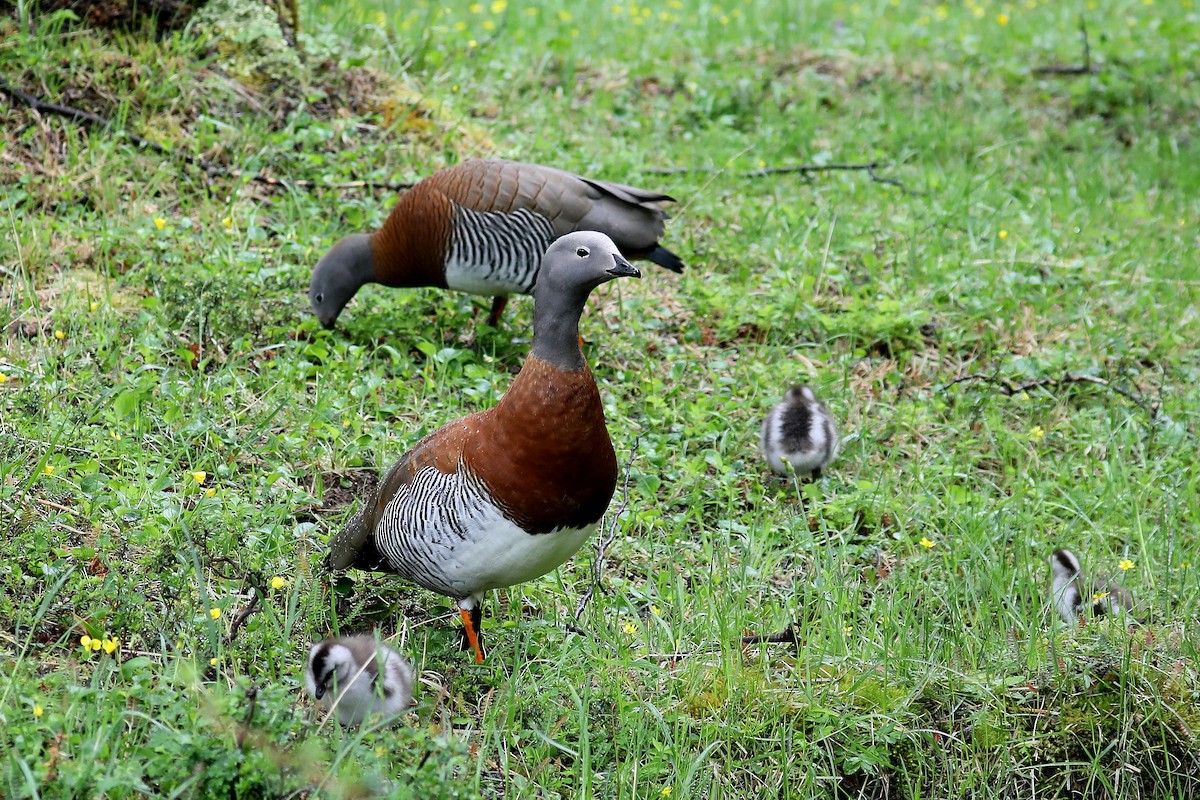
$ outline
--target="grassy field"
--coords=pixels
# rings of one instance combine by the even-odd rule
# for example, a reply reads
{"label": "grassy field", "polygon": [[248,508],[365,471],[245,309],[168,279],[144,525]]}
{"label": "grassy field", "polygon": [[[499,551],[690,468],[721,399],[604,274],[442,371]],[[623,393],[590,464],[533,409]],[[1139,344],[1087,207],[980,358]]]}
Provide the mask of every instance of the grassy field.
{"label": "grassy field", "polygon": [[[6,99],[0,106],[0,324],[0,797],[130,797],[1099,798],[1200,796],[1200,682],[1195,621],[1200,608],[1200,12],[1190,0],[889,2],[427,2],[388,7],[350,0],[302,6],[304,59],[280,82],[227,77],[211,48],[189,36],[94,33],[59,14],[30,29],[0,18],[0,77],[47,100],[72,105],[218,168],[204,170]],[[391,578],[355,572],[333,584],[316,565],[360,491],[421,435],[502,395],[528,349],[532,300],[515,299],[499,332],[483,326],[484,299],[433,290],[364,289],[329,333],[308,312],[304,294],[314,260],[340,235],[380,224],[397,195],[364,182],[409,181],[478,154],[534,161],[669,192],[678,199],[664,241],[689,264],[682,277],[657,269],[595,293],[581,325],[627,483],[610,508],[602,564],[591,545],[556,573],[486,599],[487,663],[478,667],[459,649],[451,602]],[[331,633],[375,629],[392,636],[421,676],[416,705],[397,728],[344,731],[316,715],[299,685],[308,642]],[[839,460],[819,484],[800,485],[771,476],[756,450],[759,422],[791,383],[814,384],[847,435]],[[1133,591],[1143,626],[1105,620],[1068,628],[1049,608],[1047,555],[1062,546]],[[793,624],[797,643],[742,647],[738,638]],[[875,162],[875,170],[762,173],[765,168]]]}

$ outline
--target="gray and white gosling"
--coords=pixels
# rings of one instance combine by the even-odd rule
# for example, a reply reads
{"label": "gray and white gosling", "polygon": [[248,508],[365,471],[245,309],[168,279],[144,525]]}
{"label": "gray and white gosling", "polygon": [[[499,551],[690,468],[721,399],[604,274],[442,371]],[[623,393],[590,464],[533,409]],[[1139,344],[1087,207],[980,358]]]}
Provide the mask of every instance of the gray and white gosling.
{"label": "gray and white gosling", "polygon": [[1082,574],[1079,560],[1070,550],[1058,549],[1048,557],[1052,572],[1052,601],[1061,618],[1069,624],[1077,624],[1081,614],[1086,613],[1096,616],[1107,614],[1115,615],[1122,611],[1128,612],[1132,605],[1132,598],[1128,591],[1116,583],[1101,580],[1091,581]]}
{"label": "gray and white gosling", "polygon": [[389,719],[408,709],[412,699],[413,672],[410,666],[395,650],[379,641],[372,635],[353,636],[327,639],[312,645],[304,675],[306,688],[322,708],[333,710],[341,724],[355,727],[374,714]]}
{"label": "gray and white gosling", "polygon": [[797,385],[788,390],[781,403],[774,407],[763,422],[760,441],[762,453],[773,470],[787,477],[793,469],[799,477],[811,476],[814,480],[820,478],[823,470],[830,464],[838,452],[839,442],[835,427],[827,410],[807,385]]}

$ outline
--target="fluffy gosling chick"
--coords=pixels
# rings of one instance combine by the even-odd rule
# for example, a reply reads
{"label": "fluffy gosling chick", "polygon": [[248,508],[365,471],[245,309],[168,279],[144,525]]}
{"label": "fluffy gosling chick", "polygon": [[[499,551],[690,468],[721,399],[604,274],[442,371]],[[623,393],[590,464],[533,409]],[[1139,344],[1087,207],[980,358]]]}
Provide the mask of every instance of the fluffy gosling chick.
{"label": "fluffy gosling chick", "polygon": [[818,479],[837,454],[839,442],[835,427],[825,406],[819,402],[810,388],[804,385],[797,385],[787,391],[782,402],[773,408],[764,421],[761,430],[760,447],[765,458],[773,470],[785,476],[792,470],[801,477],[808,476]]}
{"label": "fluffy gosling chick", "polygon": [[1070,550],[1060,549],[1048,557],[1052,572],[1052,601],[1061,618],[1069,624],[1077,624],[1080,614],[1087,613],[1097,616],[1127,611],[1132,607],[1132,597],[1121,585],[1102,580],[1092,581],[1082,574],[1079,560]]}
{"label": "fluffy gosling chick", "polygon": [[333,709],[340,723],[355,727],[369,716],[378,714],[386,719],[400,714],[411,704],[413,677],[412,668],[396,651],[369,634],[349,637],[331,638],[315,644],[311,648],[304,675],[306,688],[322,708]]}

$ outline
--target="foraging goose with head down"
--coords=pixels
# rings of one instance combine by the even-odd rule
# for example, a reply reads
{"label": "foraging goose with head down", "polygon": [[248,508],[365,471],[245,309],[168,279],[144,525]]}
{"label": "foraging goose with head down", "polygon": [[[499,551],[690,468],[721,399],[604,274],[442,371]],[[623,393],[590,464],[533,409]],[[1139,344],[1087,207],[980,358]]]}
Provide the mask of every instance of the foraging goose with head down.
{"label": "foraging goose with head down", "polygon": [[309,289],[310,304],[324,327],[332,328],[343,308],[364,283],[374,282],[394,287],[442,287],[495,298],[487,324],[496,326],[509,295],[533,293],[542,255],[553,240],[572,231],[591,230],[607,233],[626,258],[644,258],[678,273],[684,268],[678,256],[658,244],[666,217],[659,205],[673,200],[666,194],[584,177],[549,167],[496,159],[475,159],[438,171],[404,194],[379,230],[371,234],[354,234],[341,239],[316,263]]}

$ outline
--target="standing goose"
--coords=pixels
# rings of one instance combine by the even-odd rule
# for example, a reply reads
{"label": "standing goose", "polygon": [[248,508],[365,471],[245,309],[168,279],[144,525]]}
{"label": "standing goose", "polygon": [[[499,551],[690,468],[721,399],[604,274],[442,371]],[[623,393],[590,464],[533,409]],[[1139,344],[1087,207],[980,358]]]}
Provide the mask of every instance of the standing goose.
{"label": "standing goose", "polygon": [[426,588],[457,600],[467,639],[478,663],[484,659],[477,635],[481,620],[480,601],[485,591],[525,582],[551,571],[571,557],[594,532],[615,491],[617,466],[597,386],[580,348],[577,326],[590,291],[613,278],[640,275],[604,233],[579,231],[557,240],[544,255],[535,294],[533,339],[530,353],[517,377],[496,406],[456,420],[430,433],[395,463],[343,530],[332,539],[325,566],[338,570],[351,567],[395,573]]}
{"label": "standing goose", "polygon": [[1052,601],[1061,618],[1069,624],[1076,624],[1081,614],[1090,612],[1093,616],[1114,615],[1123,610],[1128,611],[1132,606],[1132,597],[1124,588],[1117,584],[1105,581],[1090,581],[1082,574],[1079,560],[1070,550],[1058,549],[1048,558],[1052,571]]}
{"label": "standing goose", "polygon": [[387,718],[400,714],[411,704],[413,677],[412,668],[396,651],[369,634],[327,639],[312,646],[306,666],[304,676],[306,689],[322,707],[331,708],[342,725],[356,726],[369,716],[377,714]]}
{"label": "standing goose", "polygon": [[587,178],[554,168],[503,160],[475,159],[438,171],[404,194],[377,233],[353,234],[340,240],[316,263],[309,289],[310,304],[324,327],[332,328],[342,309],[364,283],[375,282],[394,287],[442,287],[495,298],[487,324],[496,327],[509,295],[533,293],[541,256],[554,239],[577,230],[595,230],[609,235],[627,258],[644,258],[675,272],[682,272],[683,264],[677,255],[657,244],[667,216],[659,206],[674,199],[665,194]]}
{"label": "standing goose", "polygon": [[760,446],[765,459],[774,471],[786,476],[793,470],[798,476],[818,479],[837,454],[839,442],[834,424],[826,408],[807,385],[797,385],[787,391],[782,402],[773,408],[764,421],[761,429]]}

